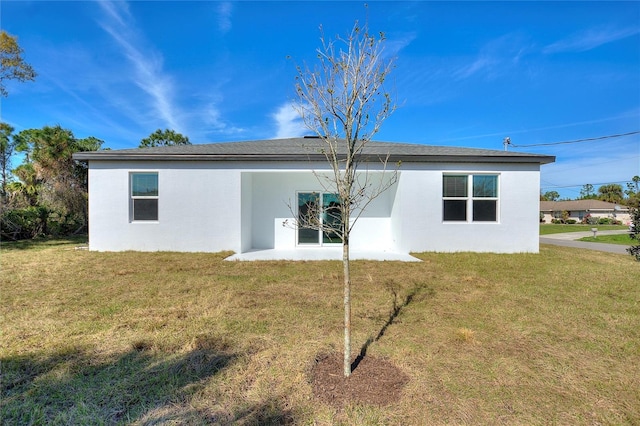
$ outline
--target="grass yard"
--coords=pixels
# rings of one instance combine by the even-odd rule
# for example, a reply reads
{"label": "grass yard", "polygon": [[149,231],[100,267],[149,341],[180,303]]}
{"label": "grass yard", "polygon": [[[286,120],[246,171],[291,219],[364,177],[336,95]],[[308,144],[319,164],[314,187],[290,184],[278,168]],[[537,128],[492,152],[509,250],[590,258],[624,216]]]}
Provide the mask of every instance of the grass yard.
{"label": "grass yard", "polygon": [[158,253],[98,253],[74,249],[75,242],[52,241],[43,243],[2,244],[1,273],[2,322],[0,418],[3,424],[194,424],[344,424],[433,425],[448,424],[584,424],[640,424],[640,264],[628,256],[542,245],[540,255],[448,254],[418,254],[423,263],[353,261],[353,299],[354,356],[366,341],[378,335],[391,316],[394,301],[414,294],[377,341],[368,347],[367,356],[386,358],[410,378],[399,402],[388,406],[356,405],[337,410],[314,399],[308,374],[320,355],[341,350],[342,326],[341,264],[337,262],[223,262],[226,253],[210,254]]}
{"label": "grass yard", "polygon": [[600,231],[605,230],[627,230],[629,226],[625,225],[594,225],[572,224],[540,224],[540,235],[545,235],[558,233],[579,232],[589,232],[592,228],[596,228]]}
{"label": "grass yard", "polygon": [[579,241],[591,242],[606,243],[624,245],[629,246],[638,244],[638,240],[631,239],[630,234],[620,234],[616,235],[602,235],[595,237],[585,237],[578,240]]}

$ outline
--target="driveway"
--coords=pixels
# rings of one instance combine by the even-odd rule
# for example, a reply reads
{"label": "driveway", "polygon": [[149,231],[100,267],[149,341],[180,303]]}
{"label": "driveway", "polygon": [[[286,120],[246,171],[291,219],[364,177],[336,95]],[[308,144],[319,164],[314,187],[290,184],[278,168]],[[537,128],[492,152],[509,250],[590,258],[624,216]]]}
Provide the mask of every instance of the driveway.
{"label": "driveway", "polygon": [[[628,255],[627,246],[615,244],[597,243],[574,241],[581,238],[593,236],[593,232],[587,231],[589,232],[577,232],[550,234],[542,236],[539,238],[541,244],[548,244],[569,247],[593,250],[619,254],[624,254]],[[598,231],[596,235],[604,235],[625,234],[630,231],[624,230],[610,230],[608,231]]]}

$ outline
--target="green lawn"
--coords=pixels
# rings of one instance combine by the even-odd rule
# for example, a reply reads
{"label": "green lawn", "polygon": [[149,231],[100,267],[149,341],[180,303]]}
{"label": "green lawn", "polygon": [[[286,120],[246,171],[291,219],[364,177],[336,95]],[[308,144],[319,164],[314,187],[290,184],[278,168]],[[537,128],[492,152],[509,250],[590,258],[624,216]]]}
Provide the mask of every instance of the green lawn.
{"label": "green lawn", "polygon": [[599,230],[624,230],[629,228],[625,225],[593,225],[573,224],[569,225],[565,224],[540,224],[540,235],[545,235],[557,233],[582,232],[591,231],[591,229],[595,227]]}
{"label": "green lawn", "polygon": [[624,245],[628,246],[640,244],[637,240],[632,239],[628,234],[620,234],[618,235],[600,235],[596,237],[585,237],[578,240],[580,241],[591,242],[606,243]]}
{"label": "green lawn", "polygon": [[[387,406],[356,405],[337,410],[314,399],[308,375],[318,355],[341,350],[342,332],[341,262],[224,262],[225,253],[100,253],[74,249],[78,240],[2,245],[2,321],[0,418],[3,424],[94,425],[190,424],[413,425],[435,424],[618,425],[640,423],[640,264],[628,256],[543,245],[540,254],[417,254],[422,263],[352,261],[354,352],[385,329],[381,338],[370,345],[366,355],[387,358],[410,378],[400,402]],[[388,326],[396,300],[402,300],[414,294]]]}

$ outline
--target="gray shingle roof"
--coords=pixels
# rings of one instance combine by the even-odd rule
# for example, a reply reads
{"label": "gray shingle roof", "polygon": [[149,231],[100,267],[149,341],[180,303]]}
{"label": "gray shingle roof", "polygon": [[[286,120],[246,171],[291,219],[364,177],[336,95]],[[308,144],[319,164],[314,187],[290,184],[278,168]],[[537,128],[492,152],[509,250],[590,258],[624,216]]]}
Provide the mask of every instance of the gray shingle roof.
{"label": "gray shingle roof", "polygon": [[[112,160],[154,160],[159,161],[174,160],[195,161],[199,160],[216,161],[277,161],[324,160],[322,139],[303,137],[297,138],[202,144],[100,151],[75,153],[73,158],[81,161]],[[375,160],[383,156],[390,155],[389,161],[422,162],[507,162],[547,164],[555,161],[555,156],[481,149],[388,142],[380,142],[370,141],[362,154]]]}

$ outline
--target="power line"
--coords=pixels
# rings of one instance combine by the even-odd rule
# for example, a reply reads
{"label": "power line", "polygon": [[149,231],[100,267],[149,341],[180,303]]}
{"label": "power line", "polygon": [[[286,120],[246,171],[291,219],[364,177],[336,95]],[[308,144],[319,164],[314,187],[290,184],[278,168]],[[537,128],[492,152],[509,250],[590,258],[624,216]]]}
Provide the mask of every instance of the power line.
{"label": "power line", "polygon": [[606,139],[622,137],[636,134],[640,134],[640,131],[634,131],[632,132],[603,136],[591,138],[587,138],[575,140],[567,141],[556,142],[535,144],[523,145],[518,145],[512,144],[509,139],[508,145],[517,148],[524,147],[547,146],[551,145],[568,144],[577,143],[588,142]]}
{"label": "power line", "polygon": [[[563,167],[555,172],[550,172],[550,174],[560,173],[564,173],[571,170],[581,169],[588,168],[592,168],[592,167],[610,163],[618,163],[622,160],[619,158],[614,158],[616,159],[605,161],[597,161],[595,162],[582,164],[574,167],[567,168]],[[636,158],[640,158],[640,155],[635,155],[633,156],[625,156],[624,160],[631,160]],[[559,164],[558,167],[562,167]]]}

